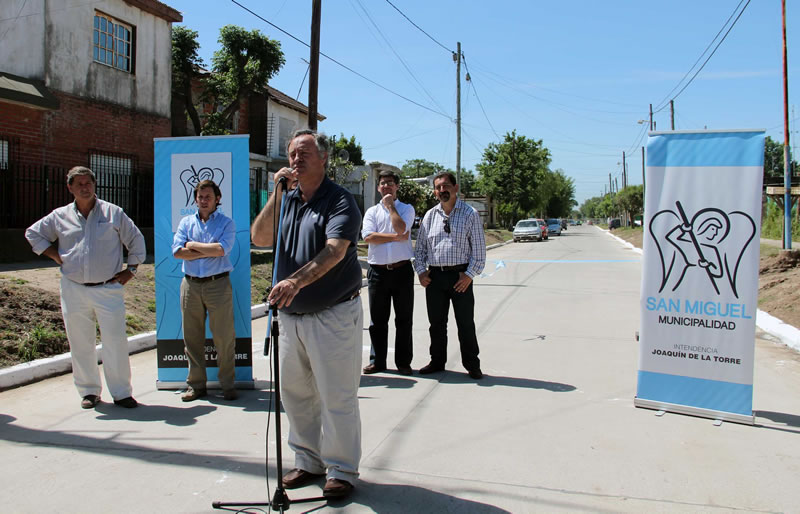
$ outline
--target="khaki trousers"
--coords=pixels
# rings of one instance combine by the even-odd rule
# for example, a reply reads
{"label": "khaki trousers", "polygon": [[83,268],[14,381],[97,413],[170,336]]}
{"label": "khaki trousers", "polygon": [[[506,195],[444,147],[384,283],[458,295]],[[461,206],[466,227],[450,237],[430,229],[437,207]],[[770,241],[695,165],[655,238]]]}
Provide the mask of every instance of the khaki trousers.
{"label": "khaki trousers", "polygon": [[232,287],[228,275],[219,279],[202,282],[184,278],[181,283],[180,292],[184,340],[189,366],[187,384],[197,390],[205,390],[207,386],[205,349],[206,335],[206,312],[208,316],[209,325],[217,355],[218,379],[223,390],[235,389],[235,336]]}

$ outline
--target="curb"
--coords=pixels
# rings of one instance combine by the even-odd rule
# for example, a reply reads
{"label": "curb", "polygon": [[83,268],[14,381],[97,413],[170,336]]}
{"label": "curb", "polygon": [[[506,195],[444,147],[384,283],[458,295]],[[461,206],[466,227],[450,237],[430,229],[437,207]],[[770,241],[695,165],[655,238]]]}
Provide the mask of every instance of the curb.
{"label": "curb", "polygon": [[[55,376],[72,372],[71,352],[63,354],[20,364],[0,370],[0,391],[22,386]],[[128,340],[129,354],[139,353],[156,347],[156,331],[130,336]],[[263,303],[251,306],[251,319],[257,319],[267,315],[267,305]],[[507,241],[487,246],[487,251],[510,243],[512,241]],[[367,267],[366,257],[358,260],[363,269]],[[367,286],[367,279],[362,279],[362,288]],[[102,362],[100,355],[97,362]]]}
{"label": "curb", "polygon": [[[766,339],[782,343],[800,353],[800,329],[788,324],[764,311],[758,309],[756,315],[756,326],[767,336]],[[613,238],[620,242],[625,246],[631,249],[638,254],[642,254],[642,249],[638,248],[626,241],[613,234],[609,231],[596,226],[597,229],[605,232]]]}

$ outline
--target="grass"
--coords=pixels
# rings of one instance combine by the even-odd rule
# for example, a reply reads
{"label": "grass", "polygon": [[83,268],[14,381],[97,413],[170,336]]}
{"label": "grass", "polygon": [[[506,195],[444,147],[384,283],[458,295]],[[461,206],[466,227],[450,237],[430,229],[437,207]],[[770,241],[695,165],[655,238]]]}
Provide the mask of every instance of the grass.
{"label": "grass", "polygon": [[28,362],[40,358],[45,347],[62,344],[65,338],[64,334],[46,327],[38,323],[35,327],[28,332],[24,333],[18,344],[18,354],[21,361]]}

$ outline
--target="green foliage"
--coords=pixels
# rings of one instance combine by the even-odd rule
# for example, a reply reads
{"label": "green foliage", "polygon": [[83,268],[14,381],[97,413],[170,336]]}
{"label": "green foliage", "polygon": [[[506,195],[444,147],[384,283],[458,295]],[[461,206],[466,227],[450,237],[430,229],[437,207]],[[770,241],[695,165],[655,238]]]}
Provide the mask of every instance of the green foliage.
{"label": "green foliage", "polygon": [[362,146],[357,142],[354,135],[349,138],[345,137],[341,132],[339,137],[335,139],[332,155],[336,158],[341,150],[346,150],[349,155],[348,159],[351,164],[357,166],[364,165],[363,152]]}
{"label": "green foliage", "polygon": [[532,213],[544,214],[549,198],[544,188],[550,162],[550,154],[541,140],[536,141],[517,135],[515,131],[506,134],[503,142],[490,144],[484,151],[482,161],[475,167],[480,175],[478,183],[479,190],[493,198],[499,215],[501,226],[512,226],[516,220],[528,217]]}
{"label": "green foliage", "polygon": [[199,117],[193,102],[191,88],[193,79],[199,75],[199,69],[204,65],[198,53],[199,45],[197,41],[198,33],[183,26],[173,26],[172,31],[172,95],[173,101],[177,102],[192,122],[195,134],[200,134],[201,130]]}
{"label": "green foliage", "polygon": [[568,216],[572,209],[577,203],[574,199],[575,193],[575,188],[573,179],[566,176],[562,169],[552,171],[547,171],[545,180],[546,202],[545,212],[548,217],[564,218]]}
{"label": "green foliage", "polygon": [[472,194],[480,194],[476,178],[472,171],[468,170],[462,170],[458,176],[459,186],[459,192],[464,196]]}
{"label": "green foliage", "polygon": [[[774,239],[783,240],[784,216],[783,209],[778,206],[774,201],[768,200],[764,215],[762,220],[761,237],[768,239]],[[797,207],[792,209],[791,217],[792,216],[791,228],[793,241],[800,240],[800,224],[797,217]]]}
{"label": "green foliage", "polygon": [[412,159],[406,161],[401,167],[401,176],[409,178],[421,178],[437,174],[447,170],[445,167],[437,163],[431,162],[424,159]]}
{"label": "green foliage", "polygon": [[[771,139],[768,135],[765,139],[764,177],[764,181],[775,184],[783,179],[785,171],[784,168],[784,145]],[[797,162],[793,158],[791,161],[793,171],[797,169]]]}
{"label": "green foliage", "polygon": [[644,201],[644,190],[642,185],[626,186],[616,194],[615,201],[618,212],[627,212],[630,217],[630,224],[632,224],[633,217],[637,215],[642,214]]}
{"label": "green foliage", "polygon": [[130,336],[142,333],[147,330],[147,323],[143,320],[137,316],[132,314],[126,314],[126,334]]}
{"label": "green foliage", "polygon": [[408,180],[401,180],[398,190],[397,196],[400,201],[412,205],[414,208],[417,216],[422,216],[437,203],[436,199],[431,188],[416,183]]}
{"label": "green foliage", "polygon": [[28,362],[37,359],[46,347],[63,344],[63,340],[65,339],[65,335],[49,328],[42,324],[38,324],[28,332],[23,333],[18,344],[18,355],[23,362]]}
{"label": "green foliage", "polygon": [[227,135],[231,133],[227,128],[228,122],[220,112],[215,112],[206,116],[204,124],[201,131],[201,135],[205,136],[214,135]]}

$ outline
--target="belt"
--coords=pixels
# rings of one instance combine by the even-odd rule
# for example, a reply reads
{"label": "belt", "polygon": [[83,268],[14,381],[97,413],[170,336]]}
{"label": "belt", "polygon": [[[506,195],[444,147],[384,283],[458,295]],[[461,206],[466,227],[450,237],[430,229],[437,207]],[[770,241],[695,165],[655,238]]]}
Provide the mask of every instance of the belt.
{"label": "belt", "polygon": [[296,316],[304,316],[310,314],[315,314],[322,311],[326,310],[326,309],[345,302],[350,301],[360,296],[361,292],[361,288],[359,288],[350,296],[342,299],[337,302],[333,305],[329,307],[312,312],[296,313],[290,313],[291,315]]}
{"label": "belt", "polygon": [[102,282],[88,283],[84,283],[80,284],[83,285],[87,287],[96,287],[108,284],[109,283],[114,282],[116,281],[116,277],[112,277],[111,279]]}
{"label": "belt", "polygon": [[429,270],[434,270],[444,272],[465,272],[468,268],[468,264],[459,264],[461,265],[449,266],[429,266]]}
{"label": "belt", "polygon": [[410,260],[406,260],[400,261],[394,263],[386,264],[370,264],[371,267],[379,269],[391,270],[400,268],[408,264],[410,264]]}
{"label": "belt", "polygon": [[199,283],[220,279],[229,275],[228,271],[214,275],[206,277],[194,277],[189,275],[185,275],[186,279],[196,282],[201,282]]}

